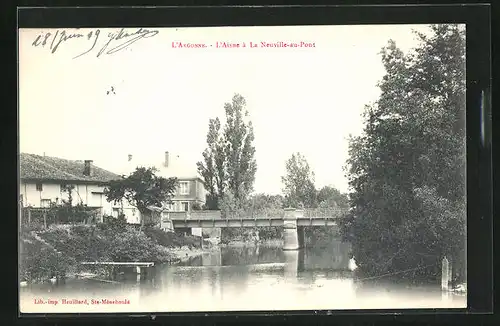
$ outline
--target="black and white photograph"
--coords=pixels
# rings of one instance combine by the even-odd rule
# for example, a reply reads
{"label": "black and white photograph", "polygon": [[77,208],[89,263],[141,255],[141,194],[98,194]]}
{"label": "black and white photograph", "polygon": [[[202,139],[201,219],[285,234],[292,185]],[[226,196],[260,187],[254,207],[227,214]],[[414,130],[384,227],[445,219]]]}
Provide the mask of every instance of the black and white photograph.
{"label": "black and white photograph", "polygon": [[266,311],[380,309],[467,308],[466,120],[465,24],[368,25],[91,28],[18,29],[19,98],[19,304],[21,313],[128,313]]}

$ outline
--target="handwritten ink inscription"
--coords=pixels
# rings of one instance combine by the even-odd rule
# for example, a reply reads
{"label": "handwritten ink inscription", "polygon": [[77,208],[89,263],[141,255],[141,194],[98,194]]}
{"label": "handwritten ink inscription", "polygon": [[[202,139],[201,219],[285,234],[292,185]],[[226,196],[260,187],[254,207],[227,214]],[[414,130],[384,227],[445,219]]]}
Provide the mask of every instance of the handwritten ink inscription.
{"label": "handwritten ink inscription", "polygon": [[119,32],[109,32],[105,37],[100,29],[92,30],[85,34],[58,30],[55,33],[47,32],[38,35],[32,43],[33,47],[49,48],[52,53],[56,53],[61,45],[71,43],[77,43],[74,41],[70,41],[79,39],[85,41],[85,50],[74,57],[73,59],[77,58],[92,52],[93,51],[97,51],[96,57],[99,57],[104,54],[107,55],[113,54],[127,48],[132,44],[144,38],[150,38],[155,36],[160,32],[157,30],[149,30],[144,28],[140,28],[133,32],[126,32],[123,27]]}

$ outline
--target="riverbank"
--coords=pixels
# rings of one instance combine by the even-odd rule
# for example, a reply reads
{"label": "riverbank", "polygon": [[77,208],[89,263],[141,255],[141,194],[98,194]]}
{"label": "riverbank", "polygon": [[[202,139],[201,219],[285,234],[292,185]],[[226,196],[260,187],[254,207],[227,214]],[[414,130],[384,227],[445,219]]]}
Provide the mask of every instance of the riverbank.
{"label": "riverbank", "polygon": [[208,251],[201,248],[201,237],[185,236],[160,230],[156,228],[146,228],[139,230],[133,226],[117,223],[105,223],[94,225],[53,225],[47,229],[41,230],[24,230],[21,234],[21,252],[19,274],[21,284],[43,282],[55,279],[73,278],[86,272],[99,275],[106,275],[106,267],[82,267],[79,262],[90,261],[142,262],[166,263],[175,264],[188,258],[202,254]]}

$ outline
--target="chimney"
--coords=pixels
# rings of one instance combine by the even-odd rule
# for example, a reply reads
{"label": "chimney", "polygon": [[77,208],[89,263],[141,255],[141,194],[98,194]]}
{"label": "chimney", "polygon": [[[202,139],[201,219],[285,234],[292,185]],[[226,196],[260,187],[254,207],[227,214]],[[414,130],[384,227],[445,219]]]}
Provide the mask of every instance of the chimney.
{"label": "chimney", "polygon": [[164,166],[167,167],[169,166],[169,153],[167,150],[165,153],[165,157]]}
{"label": "chimney", "polygon": [[128,154],[128,161],[130,162],[132,159],[132,154]]}
{"label": "chimney", "polygon": [[92,168],[91,170],[93,160],[85,160],[84,163],[84,169],[83,174],[86,176],[91,176],[92,174]]}

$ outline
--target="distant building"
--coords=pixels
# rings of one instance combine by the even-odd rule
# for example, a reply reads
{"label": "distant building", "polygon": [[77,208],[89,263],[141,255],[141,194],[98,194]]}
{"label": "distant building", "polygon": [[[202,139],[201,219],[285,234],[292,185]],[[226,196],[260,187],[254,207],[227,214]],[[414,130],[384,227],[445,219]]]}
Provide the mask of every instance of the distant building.
{"label": "distant building", "polygon": [[139,223],[139,215],[136,209],[126,204],[115,204],[107,201],[104,194],[106,183],[115,179],[120,179],[119,175],[95,166],[92,160],[69,160],[55,157],[43,156],[32,154],[20,153],[20,200],[23,207],[49,207],[53,204],[59,204],[68,199],[68,194],[65,190],[66,186],[73,185],[72,196],[74,205],[81,203],[89,207],[99,209],[100,216],[116,214],[124,207],[127,212],[127,219],[129,223]]}
{"label": "distant building", "polygon": [[148,168],[153,167],[157,169],[156,175],[167,178],[174,177],[178,178],[178,186],[172,199],[172,203],[168,205],[169,211],[190,211],[203,208],[201,207],[205,204],[206,192],[203,181],[199,176],[194,162],[186,162],[180,155],[172,154],[168,151],[163,154],[163,157],[158,156],[150,159],[129,154],[127,159],[127,163],[123,169],[123,174],[127,175],[131,173],[138,167],[144,167]]}
{"label": "distant building", "polygon": [[[128,175],[133,172],[136,168],[141,167],[149,168],[153,167],[157,169],[156,175],[167,178],[174,177],[178,178],[178,186],[172,198],[171,199],[172,203],[166,205],[170,211],[177,212],[185,211],[189,212],[193,210],[201,209],[205,203],[206,196],[206,192],[203,181],[198,175],[195,162],[187,162],[180,154],[176,154],[166,151],[163,153],[149,157],[139,155],[129,154],[122,170],[123,174]],[[201,228],[199,229],[192,229],[190,233],[201,236]],[[178,230],[181,232],[189,230]]]}

